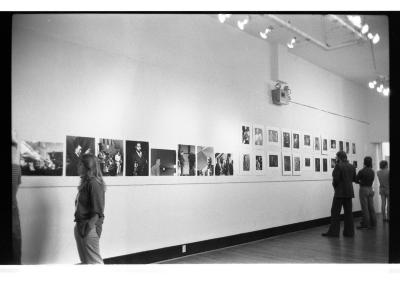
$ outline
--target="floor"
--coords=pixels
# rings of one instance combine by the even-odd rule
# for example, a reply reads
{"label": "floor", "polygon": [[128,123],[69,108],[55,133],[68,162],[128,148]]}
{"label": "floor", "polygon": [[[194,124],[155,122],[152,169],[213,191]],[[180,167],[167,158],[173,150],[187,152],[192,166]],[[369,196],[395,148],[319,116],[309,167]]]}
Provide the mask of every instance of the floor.
{"label": "floor", "polygon": [[[247,263],[387,263],[389,250],[389,223],[383,222],[381,217],[378,214],[378,223],[376,228],[368,230],[361,230],[355,229],[355,238],[348,238],[341,236],[338,238],[332,238],[322,237],[321,233],[326,232],[329,226],[324,226],[291,233],[273,237],[249,243],[240,245],[193,255],[161,262],[163,264],[216,264]],[[359,225],[360,217],[355,220],[355,225]],[[341,227],[343,230],[343,221]]]}

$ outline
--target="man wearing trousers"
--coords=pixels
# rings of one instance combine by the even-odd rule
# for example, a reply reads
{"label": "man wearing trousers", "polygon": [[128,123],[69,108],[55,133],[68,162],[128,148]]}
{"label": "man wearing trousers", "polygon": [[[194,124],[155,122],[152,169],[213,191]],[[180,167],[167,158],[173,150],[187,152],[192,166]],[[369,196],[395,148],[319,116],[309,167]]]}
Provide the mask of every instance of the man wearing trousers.
{"label": "man wearing trousers", "polygon": [[354,237],[354,224],[352,210],[352,200],[354,196],[353,182],[356,182],[356,171],[354,166],[348,162],[346,153],[343,150],[336,153],[336,164],[332,174],[333,179],[332,183],[334,190],[334,196],[331,209],[331,223],[328,231],[321,236],[330,237],[339,237],[340,231],[340,213],[343,205],[344,213],[344,225],[343,236],[348,237]]}

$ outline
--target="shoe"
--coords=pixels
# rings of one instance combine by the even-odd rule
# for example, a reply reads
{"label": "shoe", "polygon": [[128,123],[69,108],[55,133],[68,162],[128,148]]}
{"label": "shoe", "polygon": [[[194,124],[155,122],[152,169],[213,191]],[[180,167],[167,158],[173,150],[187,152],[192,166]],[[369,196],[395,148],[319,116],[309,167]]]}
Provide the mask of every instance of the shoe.
{"label": "shoe", "polygon": [[328,233],[322,233],[321,235],[325,237],[339,237],[339,235],[333,235],[327,232]]}

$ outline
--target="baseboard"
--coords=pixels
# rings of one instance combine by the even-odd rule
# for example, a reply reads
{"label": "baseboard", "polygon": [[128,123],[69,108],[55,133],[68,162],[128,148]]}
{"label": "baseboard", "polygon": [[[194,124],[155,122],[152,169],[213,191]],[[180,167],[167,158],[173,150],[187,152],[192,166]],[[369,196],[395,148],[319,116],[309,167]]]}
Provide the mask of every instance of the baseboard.
{"label": "baseboard", "polygon": [[[179,245],[147,251],[125,255],[103,259],[105,264],[144,264],[153,263],[161,261],[185,256],[203,252],[246,243],[274,236],[325,225],[330,223],[330,217],[323,218],[307,221],[256,231],[218,238],[208,240],[189,243],[186,244],[186,252],[182,253],[182,245]],[[357,211],[352,213],[355,218],[361,216],[361,211]],[[341,215],[341,219],[343,219],[343,215]]]}

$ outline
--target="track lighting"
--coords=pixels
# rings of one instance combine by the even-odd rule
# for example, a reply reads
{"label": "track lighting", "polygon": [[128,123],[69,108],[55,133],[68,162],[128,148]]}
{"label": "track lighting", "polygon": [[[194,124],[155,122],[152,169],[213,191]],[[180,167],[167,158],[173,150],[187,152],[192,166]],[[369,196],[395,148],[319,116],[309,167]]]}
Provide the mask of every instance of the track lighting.
{"label": "track lighting", "polygon": [[378,93],[382,93],[384,96],[388,96],[390,91],[389,86],[388,88],[389,83],[387,78],[383,76],[379,76],[374,80],[369,82],[368,85],[370,89],[376,89],[376,90]]}
{"label": "track lighting", "polygon": [[354,16],[350,15],[346,17],[348,18],[348,20],[355,26],[359,28],[361,28],[361,25],[362,21],[361,16],[357,15]]}
{"label": "track lighting", "polygon": [[287,43],[287,47],[292,49],[293,47],[294,49],[294,45],[296,42],[296,37],[293,37],[289,43]]}
{"label": "track lighting", "polygon": [[231,17],[231,14],[218,14],[218,18],[221,23],[224,23],[226,20],[227,19]]}
{"label": "track lighting", "polygon": [[265,32],[259,32],[260,36],[264,39],[267,39],[268,35],[272,30],[272,27],[269,27],[265,29]]}
{"label": "track lighting", "polygon": [[248,24],[249,21],[249,17],[247,16],[246,18],[242,20],[238,20],[237,22],[237,26],[238,26],[240,30],[244,30],[245,25]]}

